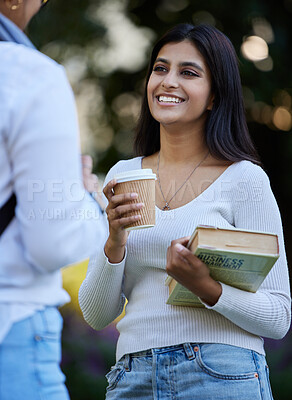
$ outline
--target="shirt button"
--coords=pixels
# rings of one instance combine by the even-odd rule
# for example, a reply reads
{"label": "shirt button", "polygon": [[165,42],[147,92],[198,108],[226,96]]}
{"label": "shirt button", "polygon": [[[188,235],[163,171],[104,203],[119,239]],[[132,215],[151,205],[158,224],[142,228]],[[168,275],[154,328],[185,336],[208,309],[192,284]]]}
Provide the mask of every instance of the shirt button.
{"label": "shirt button", "polygon": [[35,340],[37,341],[41,341],[42,340],[40,336],[39,335],[35,335]]}

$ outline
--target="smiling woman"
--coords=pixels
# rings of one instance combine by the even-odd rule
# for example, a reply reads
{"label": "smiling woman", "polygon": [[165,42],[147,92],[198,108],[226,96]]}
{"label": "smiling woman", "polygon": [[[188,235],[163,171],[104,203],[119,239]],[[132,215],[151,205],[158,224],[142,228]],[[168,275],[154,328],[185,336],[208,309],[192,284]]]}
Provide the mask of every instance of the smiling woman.
{"label": "smiling woman", "polygon": [[[228,38],[213,26],[181,24],[169,31],[154,46],[149,65],[140,117],[136,132],[135,146],[137,157],[119,162],[109,171],[105,180],[104,193],[108,201],[107,210],[109,234],[104,246],[99,247],[96,258],[90,261],[86,277],[79,291],[79,302],[85,318],[94,329],[102,329],[121,314],[127,298],[126,314],[118,323],[117,363],[107,375],[108,384],[106,400],[146,399],[239,400],[272,400],[262,336],[278,339],[283,337],[289,329],[291,304],[288,273],[280,214],[266,174],[259,165],[260,161],[247,130],[236,53]],[[208,267],[187,249],[187,242],[197,225],[211,225],[223,228],[237,228],[276,233],[279,237],[280,257],[268,276],[256,293],[249,293],[216,281],[210,275]],[[153,169],[157,176],[155,193],[156,209],[156,225],[151,228],[129,233],[124,227],[142,216],[131,216],[131,212],[144,208],[138,193],[115,194],[115,174],[142,169]],[[180,307],[166,304],[169,294],[164,282],[168,274],[200,298],[203,308]]]}

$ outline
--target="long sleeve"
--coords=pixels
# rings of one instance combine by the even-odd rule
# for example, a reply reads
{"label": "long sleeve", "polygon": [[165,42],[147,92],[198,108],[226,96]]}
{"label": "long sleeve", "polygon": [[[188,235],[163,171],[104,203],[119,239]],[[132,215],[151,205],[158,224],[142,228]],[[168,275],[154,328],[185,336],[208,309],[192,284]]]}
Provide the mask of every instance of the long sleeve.
{"label": "long sleeve", "polygon": [[[96,255],[90,259],[86,277],[81,286],[79,292],[79,302],[84,318],[90,326],[98,330],[102,329],[109,324],[122,313],[126,299],[122,291],[124,271],[127,255],[127,250],[121,263],[115,264],[111,264],[103,251],[104,243],[103,243]],[[104,186],[113,178],[116,169],[122,163],[119,163],[109,171],[105,179]],[[108,201],[104,197],[105,202]]]}
{"label": "long sleeve", "polygon": [[17,200],[16,216],[26,261],[40,273],[52,272],[67,264],[80,260],[93,254],[97,243],[104,240],[105,230],[105,221],[95,202],[85,190],[82,181],[78,124],[73,95],[62,67],[35,51],[18,46],[15,56],[19,58],[26,67],[23,71],[13,70],[20,67],[16,61],[10,75],[18,78],[8,81],[5,95],[7,111],[4,115],[7,120],[7,149],[11,163],[12,179]]}
{"label": "long sleeve", "polygon": [[103,251],[102,251],[90,260],[86,277],[81,286],[79,292],[79,302],[84,318],[90,326],[97,330],[103,329],[122,313],[126,299],[122,291],[123,278],[125,263],[125,257],[120,264],[111,264],[108,260]]}
{"label": "long sleeve", "polygon": [[243,175],[241,180],[236,183],[234,201],[237,207],[235,215],[235,227],[274,233],[278,234],[280,256],[276,263],[261,286],[256,293],[250,293],[222,284],[222,294],[216,305],[210,308],[226,317],[235,324],[249,332],[257,335],[277,339],[281,339],[287,332],[290,325],[291,311],[291,305],[288,270],[285,252],[281,219],[278,207],[270,186],[268,178],[262,169],[258,167],[254,167]]}

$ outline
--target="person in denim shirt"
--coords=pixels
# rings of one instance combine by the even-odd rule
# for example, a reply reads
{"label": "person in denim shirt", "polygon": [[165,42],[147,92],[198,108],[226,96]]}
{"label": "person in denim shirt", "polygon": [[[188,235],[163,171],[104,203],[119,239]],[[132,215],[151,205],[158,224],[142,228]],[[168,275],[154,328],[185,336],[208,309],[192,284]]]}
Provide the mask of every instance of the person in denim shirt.
{"label": "person in denim shirt", "polygon": [[[39,399],[65,400],[69,397],[59,365],[61,354],[60,341],[62,322],[58,307],[69,301],[69,296],[62,287],[61,267],[88,257],[92,254],[98,241],[103,241],[105,233],[104,218],[97,204],[83,186],[78,127],[73,94],[63,68],[51,59],[37,51],[23,31],[29,21],[46,1],[36,0],[0,0],[0,194],[0,209],[14,192],[16,199],[15,215],[0,237],[0,400]],[[84,174],[87,182],[91,179],[90,166]],[[88,164],[88,159],[83,160]]]}

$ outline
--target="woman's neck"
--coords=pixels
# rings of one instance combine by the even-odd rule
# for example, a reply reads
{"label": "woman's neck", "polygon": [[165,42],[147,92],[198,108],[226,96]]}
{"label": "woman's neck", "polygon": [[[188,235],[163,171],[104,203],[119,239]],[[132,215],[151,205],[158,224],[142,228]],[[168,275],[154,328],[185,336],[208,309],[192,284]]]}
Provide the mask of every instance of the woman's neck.
{"label": "woman's neck", "polygon": [[201,159],[208,151],[207,145],[206,145],[203,132],[197,132],[193,130],[183,130],[167,129],[161,125],[160,132],[160,144],[161,142],[160,155],[161,161],[165,164],[175,164],[188,163],[188,161],[193,163],[195,159]]}

